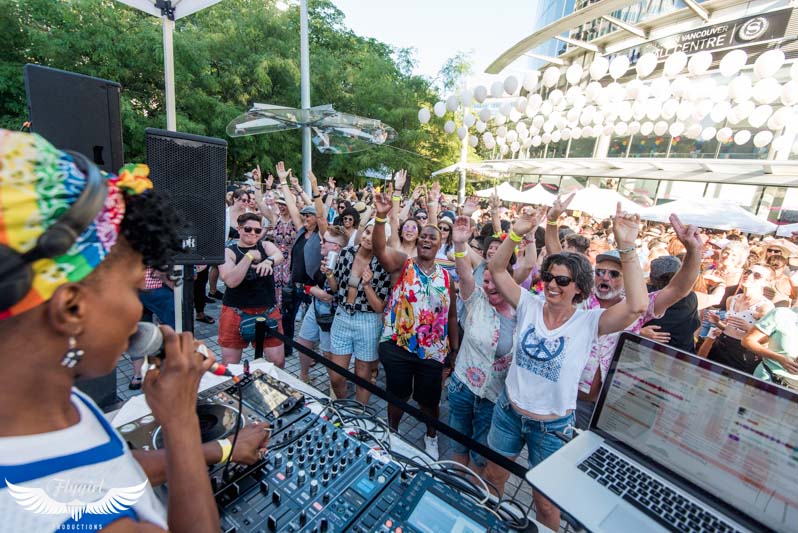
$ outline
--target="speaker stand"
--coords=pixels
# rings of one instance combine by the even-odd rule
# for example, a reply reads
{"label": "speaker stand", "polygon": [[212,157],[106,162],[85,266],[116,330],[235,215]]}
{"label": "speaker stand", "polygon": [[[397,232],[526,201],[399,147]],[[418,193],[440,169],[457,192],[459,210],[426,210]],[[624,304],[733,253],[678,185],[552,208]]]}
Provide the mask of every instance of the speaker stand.
{"label": "speaker stand", "polygon": [[175,320],[176,330],[178,333],[183,331],[194,332],[194,315],[193,311],[194,303],[193,285],[194,277],[194,269],[193,265],[179,265],[175,267],[175,276],[178,280],[173,292],[174,296]]}

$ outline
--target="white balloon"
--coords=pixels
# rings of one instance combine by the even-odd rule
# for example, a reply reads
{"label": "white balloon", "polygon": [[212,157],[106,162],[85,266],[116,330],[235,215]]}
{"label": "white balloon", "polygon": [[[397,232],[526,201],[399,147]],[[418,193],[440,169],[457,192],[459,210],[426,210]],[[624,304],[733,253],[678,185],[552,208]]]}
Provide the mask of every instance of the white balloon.
{"label": "white balloon", "polygon": [[610,102],[618,102],[622,101],[625,97],[625,90],[623,86],[616,82],[611,82],[605,89],[608,93]]}
{"label": "white balloon", "polygon": [[531,95],[528,98],[528,106],[530,106],[535,107],[539,109],[543,101],[542,96],[536,93]]}
{"label": "white balloon", "polygon": [[571,130],[566,128],[567,129],[562,130],[561,133],[561,138],[563,141],[567,141],[571,138],[572,134]]}
{"label": "white balloon", "polygon": [[664,66],[664,71],[665,75],[672,77],[682,72],[687,64],[688,57],[683,51],[677,51],[669,56],[666,60]]}
{"label": "white balloon", "polygon": [[565,94],[565,99],[568,103],[573,104],[577,97],[581,95],[582,93],[581,87],[576,85],[569,87]]}
{"label": "white balloon", "polygon": [[446,103],[446,109],[453,112],[457,110],[459,105],[459,101],[457,96],[456,95],[452,95],[447,98]]}
{"label": "white balloon", "polygon": [[490,131],[486,132],[482,135],[483,142],[491,141],[495,141],[495,139],[493,135]]}
{"label": "white balloon", "polygon": [[581,80],[583,73],[582,67],[577,63],[573,63],[575,64],[570,65],[566,71],[566,79],[570,84],[574,85],[578,84]]}
{"label": "white balloon", "polygon": [[718,123],[723,122],[726,118],[731,109],[731,104],[728,102],[720,102],[715,105],[710,113],[710,117],[713,122]]}
{"label": "white balloon", "polygon": [[485,107],[486,108],[482,108],[479,112],[479,119],[483,122],[488,123],[491,117],[491,111],[489,108]]}
{"label": "white balloon", "polygon": [[661,77],[653,80],[651,84],[651,90],[653,97],[657,100],[663,101],[670,97],[671,94],[670,83],[667,78]]}
{"label": "white balloon", "polygon": [[715,138],[721,143],[725,143],[729,142],[732,138],[733,132],[731,128],[727,127],[723,127],[717,131]]}
{"label": "white balloon", "polygon": [[714,138],[717,132],[716,128],[712,127],[714,126],[709,126],[704,129],[701,134],[701,139],[705,141],[708,141]]}
{"label": "white balloon", "polygon": [[500,81],[494,81],[491,85],[490,92],[491,96],[495,98],[503,97],[504,91],[504,84]]}
{"label": "white balloon", "polygon": [[551,141],[551,134],[549,133],[544,133],[541,137],[543,144],[549,144]]}
{"label": "white balloon", "polygon": [[591,126],[585,126],[581,131],[581,136],[585,138],[592,137],[594,137],[596,132],[594,130]]}
{"label": "white balloon", "polygon": [[508,141],[509,142],[513,142],[517,140],[518,139],[518,135],[517,131],[513,130],[510,130],[506,132],[506,137]]}
{"label": "white balloon", "polygon": [[511,75],[505,79],[503,84],[504,90],[507,94],[513,95],[517,91],[519,87],[519,81],[515,76]]}
{"label": "white balloon", "polygon": [[655,100],[652,100],[646,103],[646,117],[653,121],[660,117],[661,111],[661,103]]}
{"label": "white balloon", "polygon": [[758,79],[762,79],[774,76],[785,62],[785,55],[783,51],[779,49],[771,49],[761,54],[754,63],[754,72]]}
{"label": "white balloon", "polygon": [[654,124],[649,121],[645,121],[641,126],[640,132],[643,136],[647,136],[651,134],[652,133],[654,128]]}
{"label": "white balloon", "polygon": [[684,76],[677,76],[671,83],[670,88],[672,93],[675,97],[680,98],[688,96],[692,85],[689,79]]}
{"label": "white balloon", "polygon": [[532,123],[533,127],[537,128],[538,129],[542,128],[543,125],[545,121],[544,117],[541,115],[537,115],[533,118]]}
{"label": "white balloon", "polygon": [[548,88],[554,87],[558,82],[561,74],[559,68],[555,66],[549,66],[544,72],[542,80],[544,86]]}
{"label": "white balloon", "polygon": [[713,60],[712,53],[708,51],[700,51],[692,56],[689,61],[688,70],[693,76],[699,76],[705,73],[711,65]]}
{"label": "white balloon", "polygon": [[579,119],[579,110],[572,108],[567,113],[566,117],[569,122],[577,122]]}
{"label": "white balloon", "polygon": [[644,101],[648,99],[651,95],[651,91],[650,86],[644,84],[639,87],[637,96],[634,98],[638,101]]}
{"label": "white balloon", "polygon": [[522,85],[530,93],[536,90],[540,77],[539,71],[530,71],[525,74]]}
{"label": "white balloon", "polygon": [[684,123],[680,122],[675,122],[669,125],[668,131],[672,137],[678,137],[684,132],[685,128]]}
{"label": "white balloon", "polygon": [[522,147],[525,149],[529,149],[531,146],[531,137],[530,139],[526,139],[522,144]]}
{"label": "white balloon", "polygon": [[712,94],[710,95],[710,99],[715,102],[721,102],[725,101],[729,99],[729,87],[726,85],[717,85],[714,90]]}
{"label": "white balloon", "polygon": [[693,123],[687,128],[684,135],[690,139],[697,139],[700,137],[702,130],[701,125],[697,123]]}
{"label": "white balloon", "polygon": [[578,139],[582,138],[583,133],[582,128],[578,127],[576,127],[571,129],[571,138],[574,139],[578,140]]}
{"label": "white balloon", "polygon": [[676,116],[680,121],[684,121],[688,120],[691,116],[693,111],[693,104],[688,101],[682,101],[679,105],[677,111]]}
{"label": "white balloon", "polygon": [[443,102],[439,101],[434,105],[433,110],[434,114],[438,117],[442,117],[445,115],[446,111],[446,104]]}
{"label": "white balloon", "polygon": [[634,121],[630,123],[629,122],[628,131],[631,135],[635,135],[640,132],[641,128],[641,124],[637,121]]}
{"label": "white balloon", "polygon": [[460,92],[460,100],[463,106],[467,107],[471,105],[473,98],[473,92],[467,89],[465,89]]}
{"label": "white balloon", "polygon": [[646,115],[647,105],[645,102],[640,101],[636,101],[632,106],[632,114],[635,119],[639,121],[643,119]]}
{"label": "white balloon", "polygon": [[773,132],[766,130],[762,130],[755,135],[753,140],[754,144],[757,148],[761,148],[769,144],[773,139]]}
{"label": "white balloon", "polygon": [[531,140],[531,144],[533,147],[537,147],[541,145],[542,141],[542,137],[539,135],[534,135]]}
{"label": "white balloon", "polygon": [[747,143],[751,138],[751,132],[747,130],[740,130],[734,134],[733,141],[734,139],[735,144],[739,145],[743,145]]}
{"label": "white balloon", "polygon": [[505,116],[509,116],[512,108],[511,104],[508,102],[503,102],[500,106],[500,113]]}
{"label": "white balloon", "polygon": [[651,51],[640,56],[637,61],[635,68],[639,78],[643,79],[650,75],[655,69],[657,65],[658,59],[657,55]]}
{"label": "white balloon", "polygon": [[615,135],[619,136],[623,136],[627,134],[628,130],[628,124],[625,122],[619,122],[614,125],[614,131]]}
{"label": "white balloon", "polygon": [[789,149],[791,140],[792,140],[792,136],[788,135],[782,135],[772,140],[772,145],[775,150],[780,151],[785,151]]}
{"label": "white balloon", "polygon": [[[613,133],[613,129],[614,129],[612,124],[608,124],[602,127],[601,131],[604,136],[611,136]],[[598,125],[597,128],[598,130]]]}
{"label": "white balloon", "polygon": [[653,130],[655,135],[660,136],[664,135],[668,130],[668,126],[667,122],[663,121],[658,121],[654,126],[654,130]]}
{"label": "white balloon", "polygon": [[786,106],[790,106],[798,103],[798,81],[794,80],[790,80],[781,87],[781,92],[780,97],[781,103]]}
{"label": "white balloon", "polygon": [[516,110],[520,113],[523,113],[526,109],[528,105],[528,100],[524,97],[520,97],[515,100],[514,106]]}
{"label": "white balloon", "polygon": [[747,53],[740,49],[736,49],[725,54],[720,63],[719,66],[720,73],[725,77],[730,77],[735,76],[746,63],[747,61]]}
{"label": "white balloon", "polygon": [[564,95],[562,91],[558,89],[555,89],[549,93],[548,99],[555,105],[559,103],[564,97]]}
{"label": "white balloon", "polygon": [[582,109],[587,103],[587,97],[583,94],[577,94],[574,98],[574,99],[572,103],[572,107],[578,109]]}
{"label": "white balloon", "polygon": [[714,79],[708,77],[688,84],[684,96],[693,102],[710,97],[718,86]]}
{"label": "white balloon", "polygon": [[737,102],[741,102],[750,99],[753,88],[751,78],[746,75],[739,75],[729,83],[729,95],[731,99]]}
{"label": "white balloon", "polygon": [[425,124],[428,123],[431,117],[430,111],[427,107],[423,107],[419,110],[418,115],[418,119],[421,124]]}
{"label": "white balloon", "polygon": [[771,77],[766,77],[759,80],[755,85],[753,91],[754,100],[758,103],[763,104],[770,104],[780,97],[781,91],[781,87],[777,80]]}
{"label": "white balloon", "polygon": [[480,133],[484,132],[486,129],[486,123],[480,120],[478,120],[475,124],[475,129]]}
{"label": "white balloon", "polygon": [[605,117],[605,116],[604,112],[599,110],[593,114],[593,123],[597,126],[598,126],[604,123]]}
{"label": "white balloon", "polygon": [[482,103],[487,98],[488,92],[486,87],[482,85],[479,85],[473,89],[473,97],[478,103]]}
{"label": "white balloon", "polygon": [[471,147],[475,148],[478,146],[479,140],[477,137],[472,135],[473,136],[469,136],[468,142]]}
{"label": "white balloon", "polygon": [[693,110],[691,114],[691,118],[696,121],[701,121],[709,114],[713,107],[713,103],[712,100],[707,99],[700,102],[698,102],[693,106]]}
{"label": "white balloon", "polygon": [[494,139],[490,139],[490,140],[483,139],[483,143],[486,148],[490,150],[494,149],[496,145],[496,143]]}
{"label": "white balloon", "polygon": [[552,120],[548,120],[544,123],[543,127],[543,131],[548,133],[552,132],[555,128],[556,123]]}
{"label": "white balloon", "polygon": [[520,135],[522,135],[522,132],[528,132],[528,128],[527,124],[523,122],[518,122],[520,123],[516,124],[515,129],[519,134]]}
{"label": "white balloon", "polygon": [[597,55],[593,60],[589,68],[590,77],[594,80],[598,80],[602,78],[607,74],[610,64],[608,60],[605,57]]}
{"label": "white balloon", "polygon": [[[773,130],[777,130],[783,128],[786,124],[790,124],[796,120],[794,108],[788,107],[783,107],[778,109],[768,121],[768,127]],[[772,125],[776,127],[771,127]]]}
{"label": "white balloon", "polygon": [[553,110],[553,106],[551,102],[547,100],[541,104],[541,106],[540,111],[542,115],[546,116],[550,115]]}
{"label": "white balloon", "polygon": [[551,137],[552,142],[558,142],[562,139],[562,135],[560,130],[556,130],[552,132]]}
{"label": "white balloon", "polygon": [[507,128],[504,126],[499,126],[496,130],[496,137],[502,138],[507,136]]}
{"label": "white balloon", "polygon": [[636,98],[643,83],[640,79],[635,78],[629,81],[624,87],[625,91],[625,98],[630,99],[634,99]]}
{"label": "white balloon", "polygon": [[466,113],[463,118],[463,122],[466,127],[468,128],[472,127],[475,123],[476,121],[476,117],[470,113]]}
{"label": "white balloon", "polygon": [[501,125],[507,122],[507,117],[501,114],[497,114],[494,118],[494,123],[497,125]]}
{"label": "white balloon", "polygon": [[625,74],[629,67],[630,63],[628,57],[624,55],[621,55],[614,57],[610,64],[609,71],[612,78],[616,80],[620,78]]}
{"label": "white balloon", "polygon": [[585,90],[585,94],[589,100],[594,101],[598,98],[603,89],[600,83],[596,81],[591,81],[587,86]]}
{"label": "white balloon", "polygon": [[771,106],[767,105],[762,105],[755,108],[748,118],[749,125],[754,128],[759,128],[765,124],[772,114],[773,110]]}
{"label": "white balloon", "polygon": [[669,120],[675,116],[677,111],[679,108],[679,101],[673,98],[666,100],[662,105],[661,112],[662,118]]}
{"label": "white balloon", "polygon": [[509,148],[506,144],[502,144],[501,146],[500,144],[500,151],[503,156],[509,152]]}
{"label": "white balloon", "polygon": [[510,148],[513,153],[518,152],[520,148],[520,143],[517,142],[517,141],[511,143]]}
{"label": "white balloon", "polygon": [[444,125],[444,131],[448,134],[450,134],[454,132],[456,128],[455,124],[452,120],[448,120]]}
{"label": "white balloon", "polygon": [[618,116],[621,120],[625,122],[629,122],[632,118],[632,105],[628,101],[624,101],[619,104],[618,109]]}

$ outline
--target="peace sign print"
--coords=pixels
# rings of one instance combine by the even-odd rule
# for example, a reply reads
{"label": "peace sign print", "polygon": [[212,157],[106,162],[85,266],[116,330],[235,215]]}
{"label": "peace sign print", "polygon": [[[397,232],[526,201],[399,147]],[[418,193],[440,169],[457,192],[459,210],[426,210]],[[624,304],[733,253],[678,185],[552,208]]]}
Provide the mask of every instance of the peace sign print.
{"label": "peace sign print", "polygon": [[565,337],[547,338],[538,335],[534,326],[530,326],[523,336],[516,350],[516,358],[520,367],[553,382],[558,381],[563,360],[566,341]]}

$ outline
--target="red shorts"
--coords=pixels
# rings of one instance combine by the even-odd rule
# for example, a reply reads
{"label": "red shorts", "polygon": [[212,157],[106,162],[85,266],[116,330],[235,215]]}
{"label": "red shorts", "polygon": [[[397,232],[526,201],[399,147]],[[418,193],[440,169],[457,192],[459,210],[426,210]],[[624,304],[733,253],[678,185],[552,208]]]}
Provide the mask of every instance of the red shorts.
{"label": "red shorts", "polygon": [[[219,321],[219,326],[218,343],[221,347],[226,348],[244,349],[250,344],[242,339],[239,328],[240,326],[241,318],[236,309],[228,306],[222,305]],[[277,320],[278,332],[283,333],[281,318],[281,314],[279,308],[275,308],[268,316]],[[264,343],[264,347],[277,347],[283,345],[282,341],[274,337],[266,336]],[[268,311],[267,307],[255,308],[240,309],[243,313],[255,315]]]}

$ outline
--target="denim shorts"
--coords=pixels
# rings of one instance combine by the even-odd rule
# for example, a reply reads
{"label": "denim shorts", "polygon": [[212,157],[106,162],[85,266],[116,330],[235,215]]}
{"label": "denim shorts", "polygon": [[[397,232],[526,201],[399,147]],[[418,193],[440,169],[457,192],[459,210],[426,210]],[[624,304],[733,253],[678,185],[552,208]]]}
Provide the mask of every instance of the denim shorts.
{"label": "denim shorts", "polygon": [[[449,416],[448,425],[459,432],[470,437],[478,442],[487,446],[487,436],[490,429],[495,404],[487,399],[478,397],[463,383],[453,375],[449,379],[447,388],[449,405]],[[483,457],[459,442],[452,440],[451,444],[453,453],[461,455],[469,454],[472,462],[483,468],[487,463]]]}
{"label": "denim shorts", "polygon": [[488,437],[488,446],[499,454],[510,457],[518,455],[526,443],[529,460],[529,468],[531,469],[561,448],[565,443],[553,433],[560,431],[571,438],[575,422],[573,413],[561,418],[547,421],[536,420],[520,414],[511,406],[505,388],[500,395],[497,400],[491,427]]}

